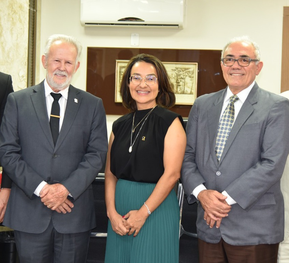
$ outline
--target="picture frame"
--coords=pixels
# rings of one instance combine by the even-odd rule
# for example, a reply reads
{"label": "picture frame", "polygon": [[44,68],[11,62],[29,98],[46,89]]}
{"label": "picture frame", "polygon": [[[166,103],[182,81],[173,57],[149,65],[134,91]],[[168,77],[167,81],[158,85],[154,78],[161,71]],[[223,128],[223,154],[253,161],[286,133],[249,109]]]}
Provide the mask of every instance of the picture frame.
{"label": "picture frame", "polygon": [[115,102],[118,103],[122,103],[122,98],[120,94],[120,86],[122,77],[125,69],[129,60],[116,60],[115,77]]}
{"label": "picture frame", "polygon": [[[172,82],[176,100],[175,105],[193,105],[194,102],[197,96],[197,89],[198,67],[198,62],[163,62],[164,65],[170,78],[171,84]],[[122,99],[120,93],[120,85],[123,74],[129,60],[116,60],[115,79],[115,103],[121,103]]]}

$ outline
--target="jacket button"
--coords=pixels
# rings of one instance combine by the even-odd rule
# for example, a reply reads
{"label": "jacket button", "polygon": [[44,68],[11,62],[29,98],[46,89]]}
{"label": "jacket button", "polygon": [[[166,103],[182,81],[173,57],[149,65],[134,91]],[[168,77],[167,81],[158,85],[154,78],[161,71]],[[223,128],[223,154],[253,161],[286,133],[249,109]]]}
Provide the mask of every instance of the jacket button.
{"label": "jacket button", "polygon": [[221,174],[220,170],[219,172],[218,170],[216,173],[217,176],[220,176]]}

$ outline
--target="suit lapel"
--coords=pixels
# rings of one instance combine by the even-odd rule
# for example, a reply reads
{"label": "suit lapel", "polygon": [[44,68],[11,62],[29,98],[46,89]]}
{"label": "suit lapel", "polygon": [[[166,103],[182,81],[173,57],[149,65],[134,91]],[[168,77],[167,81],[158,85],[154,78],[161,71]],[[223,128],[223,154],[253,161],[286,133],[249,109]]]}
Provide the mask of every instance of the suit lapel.
{"label": "suit lapel", "polygon": [[230,147],[233,142],[239,131],[247,120],[253,113],[254,111],[254,107],[253,105],[258,102],[257,95],[258,86],[256,83],[253,88],[249,94],[241,109],[233,126],[229,136],[226,143],[220,162],[220,164],[225,157]]}
{"label": "suit lapel", "polygon": [[45,96],[44,87],[44,82],[41,82],[40,84],[34,87],[33,86],[31,97],[32,104],[34,108],[35,112],[35,113],[45,136],[50,143],[53,148],[54,146],[50,129],[48,116],[47,111]]}
{"label": "suit lapel", "polygon": [[62,126],[59,135],[58,139],[55,146],[56,150],[59,147],[67,135],[74,121],[80,105],[81,103],[81,97],[79,91],[76,89],[71,85],[70,86],[69,91],[67,104],[64,118]]}
{"label": "suit lapel", "polygon": [[213,158],[216,165],[218,165],[217,156],[216,158],[215,150],[216,139],[217,131],[219,123],[219,120],[223,104],[224,97],[226,93],[226,89],[223,90],[223,91],[219,93],[219,95],[216,99],[212,106],[207,112],[209,127],[209,137],[211,148],[211,153],[215,158]]}

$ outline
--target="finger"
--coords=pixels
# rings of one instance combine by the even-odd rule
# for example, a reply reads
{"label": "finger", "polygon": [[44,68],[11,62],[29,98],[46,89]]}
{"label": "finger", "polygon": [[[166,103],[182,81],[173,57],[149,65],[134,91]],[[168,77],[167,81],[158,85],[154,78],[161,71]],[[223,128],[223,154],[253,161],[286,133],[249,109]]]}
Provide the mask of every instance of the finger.
{"label": "finger", "polygon": [[138,235],[139,231],[137,229],[134,234],[134,238],[135,237]]}
{"label": "finger", "polygon": [[44,185],[44,186],[40,192],[39,195],[41,198],[45,196],[50,192],[51,188],[49,184],[48,184]]}
{"label": "finger", "polygon": [[65,203],[63,203],[62,207],[61,205],[61,210],[64,210],[65,212],[66,214],[66,212],[70,213],[72,211],[70,207],[70,206]]}
{"label": "finger", "polygon": [[128,214],[122,216],[123,219],[127,220],[130,216],[130,212],[126,213]]}
{"label": "finger", "polygon": [[128,233],[129,236],[133,234],[135,231],[132,229],[130,229]]}
{"label": "finger", "polygon": [[70,200],[66,199],[65,204],[71,208],[75,207],[74,206],[74,205]]}
{"label": "finger", "polygon": [[60,213],[66,214],[67,212],[67,211],[63,206],[59,206],[56,210],[58,209],[62,212]]}
{"label": "finger", "polygon": [[2,223],[4,218],[4,214],[3,209],[0,215],[0,223]]}
{"label": "finger", "polygon": [[219,228],[221,224],[222,219],[221,219],[217,221],[216,224],[216,228]]}
{"label": "finger", "polygon": [[211,220],[209,223],[209,227],[212,228],[214,227],[212,226],[214,226],[216,221],[215,220]]}

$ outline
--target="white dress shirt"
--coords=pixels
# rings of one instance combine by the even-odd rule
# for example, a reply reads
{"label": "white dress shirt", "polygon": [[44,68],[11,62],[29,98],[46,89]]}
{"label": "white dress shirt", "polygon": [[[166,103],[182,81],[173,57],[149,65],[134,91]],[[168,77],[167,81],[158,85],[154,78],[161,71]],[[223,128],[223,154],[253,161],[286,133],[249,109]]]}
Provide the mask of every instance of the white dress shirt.
{"label": "white dress shirt", "polygon": [[[68,96],[69,86],[66,88],[60,91],[59,93],[62,95],[58,102],[60,106],[60,114],[59,127],[59,131],[60,131],[62,126],[66,108]],[[54,100],[50,93],[55,93],[50,87],[45,79],[44,83],[44,87],[45,93],[46,103],[48,118],[50,121],[50,117],[52,104]],[[42,181],[35,190],[34,193],[35,195],[39,196],[42,189],[47,183],[48,182]]]}

